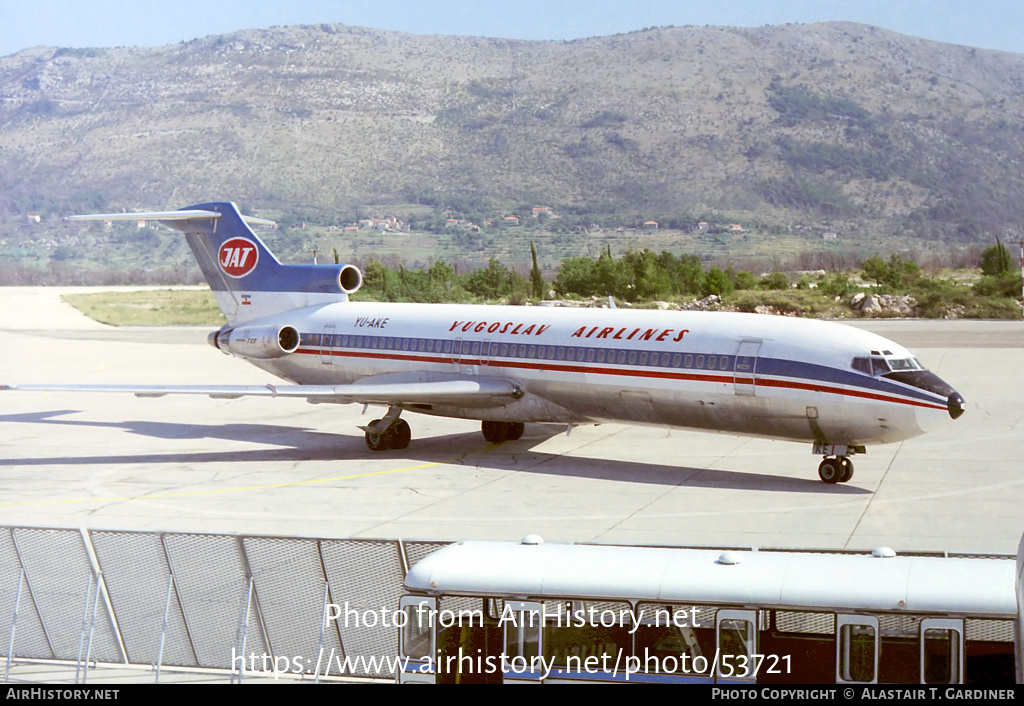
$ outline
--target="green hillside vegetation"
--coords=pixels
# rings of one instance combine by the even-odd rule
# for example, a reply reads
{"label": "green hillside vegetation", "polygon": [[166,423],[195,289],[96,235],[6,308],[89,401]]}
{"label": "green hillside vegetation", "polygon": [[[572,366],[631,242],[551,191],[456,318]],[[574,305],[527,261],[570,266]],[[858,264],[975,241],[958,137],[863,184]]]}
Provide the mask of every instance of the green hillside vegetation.
{"label": "green hillside vegetation", "polygon": [[[187,281],[196,277],[181,237],[157,229],[64,223],[62,216],[75,213],[176,208],[213,199],[233,199],[247,212],[278,220],[282,260],[308,262],[313,248],[359,263],[396,254],[412,269],[443,259],[462,271],[486,265],[491,258],[515,267],[531,266],[530,240],[549,278],[564,258],[597,258],[609,247],[619,259],[631,249],[699,256],[705,270],[743,261],[745,270],[771,271],[799,257],[821,258],[847,270],[869,254],[914,253],[955,264],[961,253],[1017,231],[1024,218],[1024,77],[1024,55],[936,43],[850,22],[753,28],[671,27],[563,42],[413,35],[337,25],[254,29],[162,47],[75,50],[41,47],[0,58],[0,283],[113,282],[121,271],[143,281]],[[386,232],[359,223],[394,218]]]}
{"label": "green hillside vegetation", "polygon": [[[622,306],[653,307],[659,302],[684,307],[696,300],[716,296],[721,301],[709,304],[710,308],[814,317],[895,316],[901,313],[888,309],[865,314],[851,308],[850,301],[857,292],[913,298],[913,315],[931,318],[1021,318],[1021,280],[1001,243],[984,251],[980,277],[978,271],[929,276],[914,261],[895,254],[886,259],[874,256],[864,261],[861,271],[790,275],[776,270],[758,278],[747,270],[704,268],[694,255],[676,256],[668,252],[630,251],[618,259],[606,251],[596,258],[571,258],[563,260],[553,281],[546,283],[537,271],[532,280],[494,258],[484,266],[459,274],[452,265],[441,260],[424,269],[391,268],[376,258],[366,263],[363,286],[352,298],[357,301],[496,303],[520,305],[538,303],[535,290],[550,288],[558,298],[604,304],[610,296]],[[224,324],[210,292],[183,290],[158,290],[137,292],[82,294],[65,297],[69,302],[97,321],[118,325]]]}

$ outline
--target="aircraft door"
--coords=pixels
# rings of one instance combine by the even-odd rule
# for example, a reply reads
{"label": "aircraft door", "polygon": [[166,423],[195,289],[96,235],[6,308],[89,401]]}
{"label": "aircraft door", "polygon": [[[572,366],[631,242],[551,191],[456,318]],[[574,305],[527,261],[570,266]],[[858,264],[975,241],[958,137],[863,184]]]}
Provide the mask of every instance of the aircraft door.
{"label": "aircraft door", "polygon": [[735,395],[754,396],[756,393],[756,372],[758,355],[762,340],[745,339],[740,341],[735,359],[734,376]]}
{"label": "aircraft door", "polygon": [[436,665],[433,660],[437,652],[436,648],[437,636],[436,630],[437,603],[435,598],[418,596],[403,596],[400,600],[400,609],[404,616],[404,626],[399,629],[399,649],[398,682],[402,684],[416,683],[423,684],[435,684],[437,677]]}
{"label": "aircraft door", "polygon": [[333,356],[331,351],[334,333],[336,328],[334,324],[329,324],[324,326],[321,337],[320,348],[320,357],[322,365],[333,365]]}

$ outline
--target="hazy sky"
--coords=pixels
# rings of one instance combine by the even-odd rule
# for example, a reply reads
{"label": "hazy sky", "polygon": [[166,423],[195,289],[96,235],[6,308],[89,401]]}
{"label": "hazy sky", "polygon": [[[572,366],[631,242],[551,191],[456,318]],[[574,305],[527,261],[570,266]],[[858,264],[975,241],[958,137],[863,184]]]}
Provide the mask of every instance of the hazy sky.
{"label": "hazy sky", "polygon": [[289,0],[0,0],[0,57],[37,45],[74,47],[157,46],[240,29],[300,24],[337,23],[422,34],[452,34],[529,39],[567,39],[615,34],[651,26],[712,25],[757,27],[762,25],[843,20],[871,24],[907,34],[959,44],[1024,53],[1024,2],[1013,0],[633,0]]}

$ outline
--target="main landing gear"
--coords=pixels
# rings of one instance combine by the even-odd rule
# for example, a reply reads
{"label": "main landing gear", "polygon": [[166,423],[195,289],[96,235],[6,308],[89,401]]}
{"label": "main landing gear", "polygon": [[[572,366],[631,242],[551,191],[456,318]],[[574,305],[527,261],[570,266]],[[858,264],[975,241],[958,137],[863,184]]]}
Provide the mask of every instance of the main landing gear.
{"label": "main landing gear", "polygon": [[[374,420],[361,428],[365,433],[366,446],[372,451],[399,450],[407,448],[411,439],[411,429],[408,423],[400,417],[402,409],[398,407],[391,407],[383,418]],[[492,444],[499,444],[508,441],[514,441],[521,438],[526,427],[523,422],[515,422],[483,421],[481,428],[484,438]]]}
{"label": "main landing gear", "polygon": [[525,425],[521,422],[507,422],[483,421],[481,427],[482,434],[487,441],[494,444],[498,444],[508,441],[514,441],[520,439],[524,433]]}
{"label": "main landing gear", "polygon": [[367,447],[373,451],[381,451],[391,449],[399,450],[407,448],[411,439],[411,429],[408,423],[399,416],[402,410],[398,407],[391,407],[386,415],[381,419],[374,420],[364,427],[359,427],[365,431],[365,439]]}

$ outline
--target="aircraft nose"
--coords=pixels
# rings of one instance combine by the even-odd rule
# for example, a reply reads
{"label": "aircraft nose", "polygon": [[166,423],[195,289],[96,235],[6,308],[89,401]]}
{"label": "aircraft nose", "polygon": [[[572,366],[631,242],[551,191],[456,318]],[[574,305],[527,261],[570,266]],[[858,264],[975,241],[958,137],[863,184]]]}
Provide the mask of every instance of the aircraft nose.
{"label": "aircraft nose", "polygon": [[966,408],[964,399],[960,394],[954,391],[947,397],[947,407],[950,417],[955,420],[959,418],[964,412]]}

